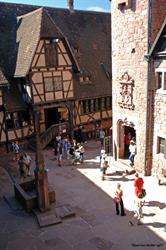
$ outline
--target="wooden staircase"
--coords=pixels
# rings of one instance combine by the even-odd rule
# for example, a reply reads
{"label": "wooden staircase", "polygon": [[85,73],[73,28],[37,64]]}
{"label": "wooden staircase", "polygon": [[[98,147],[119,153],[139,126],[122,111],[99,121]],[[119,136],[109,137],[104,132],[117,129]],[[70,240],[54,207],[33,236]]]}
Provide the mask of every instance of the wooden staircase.
{"label": "wooden staircase", "polygon": [[[56,124],[51,126],[40,136],[41,144],[42,149],[43,149],[53,140],[54,140],[57,135],[60,134],[64,133],[68,133],[68,128],[67,123],[62,123],[60,124]],[[35,137],[33,137],[30,142],[29,147],[31,149],[34,151],[36,150],[36,142]]]}
{"label": "wooden staircase", "polygon": [[57,124],[53,125],[46,130],[41,136],[40,138],[41,140],[41,146],[43,149],[59,134],[66,133],[67,131],[67,123],[60,123],[62,124]]}

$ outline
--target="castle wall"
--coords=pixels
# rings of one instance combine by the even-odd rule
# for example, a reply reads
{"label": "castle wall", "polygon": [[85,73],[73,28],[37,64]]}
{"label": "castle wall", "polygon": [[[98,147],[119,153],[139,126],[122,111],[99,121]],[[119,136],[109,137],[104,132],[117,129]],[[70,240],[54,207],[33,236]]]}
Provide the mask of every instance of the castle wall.
{"label": "castle wall", "polygon": [[[148,18],[148,14],[147,1],[132,1],[136,3],[132,7],[122,10],[118,9],[117,6],[118,1],[112,1],[112,63],[113,85],[113,131],[114,151],[118,150],[117,151],[117,155],[120,149],[121,145],[118,145],[118,133],[119,129],[117,128],[119,119],[123,121],[126,119],[130,122],[134,123],[136,132],[137,154],[135,161],[135,166],[141,170],[144,170],[145,158],[145,148],[146,126],[146,118],[147,96],[147,63],[144,59],[144,56],[147,52],[147,40]],[[132,78],[134,82],[133,93],[133,102],[134,108],[132,109],[120,107],[119,102],[121,101],[122,97],[120,93],[121,91],[120,78],[126,71],[131,78]]]}
{"label": "castle wall", "polygon": [[[151,46],[163,22],[166,15],[166,2],[163,0],[156,1],[144,0],[139,1],[135,0],[131,1],[127,0],[122,1],[114,0],[112,3],[112,73],[113,77],[112,81],[113,97],[113,134],[114,154],[114,158],[118,160],[121,156],[121,152],[124,146],[123,143],[124,130],[123,125],[128,126],[132,125],[136,131],[137,154],[135,158],[135,165],[136,169],[144,173],[146,172],[146,163],[147,155],[152,158],[150,143],[147,145],[147,139],[153,143],[153,151],[154,157],[153,164],[157,164],[158,156],[156,153],[157,134],[164,133],[160,122],[162,114],[161,108],[162,102],[162,97],[157,95],[155,97],[154,124],[154,136],[151,132],[147,134],[147,126],[150,130],[153,125],[151,122],[151,114],[153,111],[151,103],[149,103],[151,91],[148,91],[148,73],[148,62],[144,59],[144,55],[148,53],[148,50]],[[124,84],[126,80],[125,74],[127,73],[128,81],[133,83],[132,90],[127,86],[131,85]],[[118,3],[122,3],[122,5],[118,5]]]}

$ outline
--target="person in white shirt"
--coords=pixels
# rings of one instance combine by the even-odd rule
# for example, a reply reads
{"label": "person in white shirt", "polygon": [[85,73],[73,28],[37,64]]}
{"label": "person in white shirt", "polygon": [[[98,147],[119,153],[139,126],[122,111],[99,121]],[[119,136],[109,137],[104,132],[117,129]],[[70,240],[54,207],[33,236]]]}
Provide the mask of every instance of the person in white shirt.
{"label": "person in white shirt", "polygon": [[26,153],[24,153],[23,157],[23,161],[26,166],[27,170],[27,175],[30,176],[30,167],[32,160],[30,156]]}
{"label": "person in white shirt", "polygon": [[134,166],[134,160],[136,153],[136,145],[134,141],[132,140],[130,141],[129,150],[130,154],[129,157],[130,165],[133,166]]}

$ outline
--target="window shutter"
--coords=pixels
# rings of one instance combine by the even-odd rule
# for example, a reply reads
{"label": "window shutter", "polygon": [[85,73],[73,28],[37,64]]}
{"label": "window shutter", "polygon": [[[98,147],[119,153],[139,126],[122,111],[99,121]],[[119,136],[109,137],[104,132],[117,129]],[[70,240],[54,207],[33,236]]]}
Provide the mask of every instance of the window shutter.
{"label": "window shutter", "polygon": [[164,157],[166,160],[166,140],[165,138],[164,145]]}
{"label": "window shutter", "polygon": [[164,76],[162,77],[164,77],[163,82],[163,87],[165,91],[166,89],[166,72],[163,73]]}
{"label": "window shutter", "polygon": [[50,44],[46,44],[45,51],[46,66],[50,68],[51,67],[57,67],[58,65],[57,49],[56,44],[52,43]]}

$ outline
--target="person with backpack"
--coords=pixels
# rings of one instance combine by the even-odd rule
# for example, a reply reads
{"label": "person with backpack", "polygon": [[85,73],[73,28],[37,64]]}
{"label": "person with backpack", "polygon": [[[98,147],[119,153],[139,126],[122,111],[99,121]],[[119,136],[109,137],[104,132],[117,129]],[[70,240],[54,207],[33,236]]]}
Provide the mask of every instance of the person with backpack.
{"label": "person with backpack", "polygon": [[135,192],[136,197],[137,197],[144,198],[139,196],[143,193],[142,192],[144,183],[142,176],[141,178],[137,172],[135,175],[136,178],[134,182]]}

